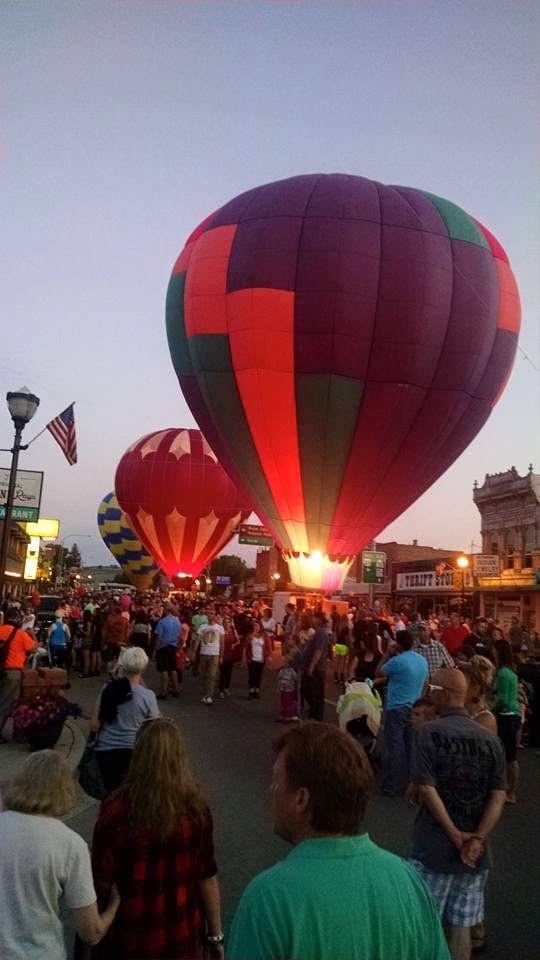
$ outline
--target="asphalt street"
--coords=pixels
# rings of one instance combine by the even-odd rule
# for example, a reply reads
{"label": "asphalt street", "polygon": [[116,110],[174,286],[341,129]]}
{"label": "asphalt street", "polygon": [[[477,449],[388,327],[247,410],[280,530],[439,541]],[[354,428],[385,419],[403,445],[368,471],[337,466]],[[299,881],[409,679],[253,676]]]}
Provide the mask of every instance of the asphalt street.
{"label": "asphalt street", "polygon": [[[187,738],[194,766],[206,790],[213,814],[225,923],[227,927],[243,889],[252,877],[288,853],[288,846],[271,832],[269,789],[273,761],[272,743],[282,728],[275,721],[276,710],[275,673],[267,671],[263,681],[263,695],[260,701],[247,701],[247,676],[244,668],[234,669],[231,698],[208,707],[200,704],[199,682],[188,671],[180,697],[161,703],[162,712],[176,721]],[[518,806],[507,808],[493,838],[494,865],[490,875],[487,898],[488,949],[480,955],[489,960],[540,960],[540,810],[540,756],[531,748],[520,751],[521,777]],[[375,794],[368,813],[366,827],[373,840],[403,857],[408,854],[414,810],[402,800]],[[89,842],[98,808],[97,802],[84,798],[66,822]],[[100,689],[101,681],[97,680],[74,680],[70,696],[88,712]],[[335,707],[327,702],[326,720],[335,721]],[[156,673],[150,667],[147,678],[149,686],[155,686]],[[327,685],[327,699],[337,699],[334,685]],[[347,912],[344,894],[344,918]]]}

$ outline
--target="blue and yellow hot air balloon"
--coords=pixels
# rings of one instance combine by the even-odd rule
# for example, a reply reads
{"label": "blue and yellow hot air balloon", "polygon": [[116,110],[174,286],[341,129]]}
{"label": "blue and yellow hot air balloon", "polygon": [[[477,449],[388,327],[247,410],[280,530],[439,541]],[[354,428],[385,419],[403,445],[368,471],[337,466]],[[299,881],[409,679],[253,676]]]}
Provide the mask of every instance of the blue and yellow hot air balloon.
{"label": "blue and yellow hot air balloon", "polygon": [[119,505],[114,492],[109,492],[103,499],[98,508],[97,518],[99,531],[103,541],[120,566],[123,572],[127,574],[135,587],[141,591],[149,589],[159,568],[130,528],[126,517]]}

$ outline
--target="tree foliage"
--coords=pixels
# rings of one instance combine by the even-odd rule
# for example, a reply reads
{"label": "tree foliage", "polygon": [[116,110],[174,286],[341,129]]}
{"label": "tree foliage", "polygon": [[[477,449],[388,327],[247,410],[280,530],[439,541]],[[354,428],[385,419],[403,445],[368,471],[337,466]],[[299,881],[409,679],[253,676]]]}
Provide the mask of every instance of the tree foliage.
{"label": "tree foliage", "polygon": [[235,555],[222,555],[215,558],[212,562],[210,568],[210,576],[213,582],[213,587],[216,588],[216,577],[229,577],[231,586],[237,586],[244,582],[247,576],[248,569],[246,563],[239,557]]}
{"label": "tree foliage", "polygon": [[68,551],[64,547],[64,568],[67,570],[80,569],[82,561],[81,554],[77,544],[75,542]]}
{"label": "tree foliage", "polygon": [[131,580],[128,574],[123,572],[119,572],[114,578],[112,582],[120,584],[131,584]]}

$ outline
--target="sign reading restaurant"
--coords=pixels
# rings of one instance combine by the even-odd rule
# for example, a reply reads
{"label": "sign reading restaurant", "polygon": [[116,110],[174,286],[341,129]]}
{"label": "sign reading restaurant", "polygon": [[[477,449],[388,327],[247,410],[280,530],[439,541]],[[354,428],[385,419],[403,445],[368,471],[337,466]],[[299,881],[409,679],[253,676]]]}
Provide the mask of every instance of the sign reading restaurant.
{"label": "sign reading restaurant", "polygon": [[[16,481],[13,500],[12,519],[16,521],[38,521],[43,480],[43,472],[18,470],[16,476]],[[7,500],[10,472],[9,468],[0,468],[0,520],[5,516],[5,505]]]}
{"label": "sign reading restaurant", "polygon": [[[419,570],[415,571],[396,573],[396,592],[420,591],[457,591],[461,590],[461,571],[446,570],[439,574],[434,570]],[[464,584],[467,588],[472,586],[471,573],[465,572]]]}

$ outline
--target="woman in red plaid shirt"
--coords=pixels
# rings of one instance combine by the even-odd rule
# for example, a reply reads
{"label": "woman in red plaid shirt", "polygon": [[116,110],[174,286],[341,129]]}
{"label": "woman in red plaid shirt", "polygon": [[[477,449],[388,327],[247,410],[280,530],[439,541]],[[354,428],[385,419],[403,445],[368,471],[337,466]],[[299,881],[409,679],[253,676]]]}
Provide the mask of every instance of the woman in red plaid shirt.
{"label": "woman in red plaid shirt", "polygon": [[138,733],[128,774],[122,786],[104,801],[94,832],[92,854],[94,880],[99,903],[107,903],[114,883],[120,892],[121,905],[107,936],[91,956],[100,960],[156,960],[167,958],[196,960],[202,956],[205,942],[219,947],[222,942],[220,896],[214,851],[212,816],[200,788],[192,774],[183,737],[171,721],[156,719],[145,722]]}

